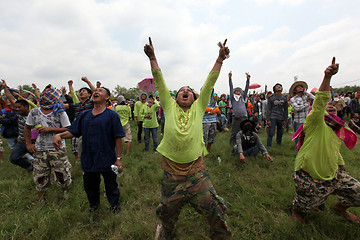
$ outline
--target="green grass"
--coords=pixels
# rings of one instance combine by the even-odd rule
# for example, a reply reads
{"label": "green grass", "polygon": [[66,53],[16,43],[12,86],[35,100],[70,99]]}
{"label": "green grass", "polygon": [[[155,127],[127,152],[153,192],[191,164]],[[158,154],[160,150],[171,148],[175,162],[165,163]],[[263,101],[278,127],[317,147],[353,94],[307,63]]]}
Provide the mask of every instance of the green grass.
{"label": "green grass", "polygon": [[[155,210],[160,200],[160,182],[162,175],[160,154],[143,153],[144,145],[134,140],[130,155],[123,160],[125,172],[119,182],[121,194],[120,198],[122,210],[120,217],[115,217],[109,212],[107,200],[103,195],[104,186],[102,182],[101,207],[92,217],[88,212],[88,202],[82,186],[82,173],[80,164],[75,162],[68,142],[68,150],[70,161],[73,165],[69,199],[65,201],[61,199],[61,190],[54,183],[48,191],[46,204],[39,203],[31,174],[9,162],[9,149],[5,145],[4,161],[0,166],[0,239],[153,239],[158,221],[155,214]],[[215,189],[228,203],[228,222],[235,239],[360,239],[359,226],[347,222],[332,213],[329,207],[336,202],[336,197],[330,197],[326,203],[326,212],[311,212],[306,217],[307,224],[303,225],[287,216],[286,211],[290,206],[294,196],[294,189],[292,177],[295,154],[291,140],[291,133],[285,133],[281,147],[275,145],[268,151],[274,158],[274,163],[270,163],[261,156],[246,159],[246,164],[240,163],[238,157],[230,155],[231,147],[228,143],[229,133],[222,132],[217,134],[211,153],[206,158],[206,166]],[[207,235],[209,228],[205,219],[189,206],[183,209],[177,224],[178,239],[208,239]],[[343,145],[341,151],[346,162],[347,171],[355,178],[360,179],[359,146],[350,151]],[[266,135],[262,129],[260,136],[265,144]],[[136,140],[136,128],[132,122],[133,136]],[[360,215],[360,209],[352,208],[353,213]],[[222,160],[220,166],[217,160],[219,155]]]}

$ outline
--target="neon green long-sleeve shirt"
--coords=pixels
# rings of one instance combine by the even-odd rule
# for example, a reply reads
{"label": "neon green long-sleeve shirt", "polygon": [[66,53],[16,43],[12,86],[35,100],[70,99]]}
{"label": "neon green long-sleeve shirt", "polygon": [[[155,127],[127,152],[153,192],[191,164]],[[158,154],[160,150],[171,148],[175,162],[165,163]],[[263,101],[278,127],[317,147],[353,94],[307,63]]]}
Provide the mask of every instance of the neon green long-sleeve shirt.
{"label": "neon green long-sleeve shirt", "polygon": [[79,103],[79,100],[77,96],[75,91],[73,90],[71,90],[70,93],[72,97],[73,103]]}
{"label": "neon green long-sleeve shirt", "polygon": [[156,86],[164,112],[166,120],[164,131],[164,136],[160,144],[157,149],[157,151],[167,158],[177,163],[189,163],[199,158],[203,154],[207,154],[204,142],[203,141],[203,132],[202,119],[209,101],[212,90],[219,75],[219,71],[210,72],[203,86],[198,99],[194,101],[190,108],[185,113],[175,100],[171,98],[170,94],[162,75],[161,70],[157,69],[152,69],[152,72]]}
{"label": "neon green long-sleeve shirt", "polygon": [[330,180],[334,178],[339,165],[345,165],[344,161],[340,153],[340,148],[342,141],[337,136],[335,132],[326,123],[324,119],[327,104],[331,96],[330,92],[321,92],[317,91],[315,99],[312,108],[304,123],[303,128],[305,135],[304,142],[296,157],[295,164],[295,171],[302,169],[311,175],[311,177],[321,180]]}

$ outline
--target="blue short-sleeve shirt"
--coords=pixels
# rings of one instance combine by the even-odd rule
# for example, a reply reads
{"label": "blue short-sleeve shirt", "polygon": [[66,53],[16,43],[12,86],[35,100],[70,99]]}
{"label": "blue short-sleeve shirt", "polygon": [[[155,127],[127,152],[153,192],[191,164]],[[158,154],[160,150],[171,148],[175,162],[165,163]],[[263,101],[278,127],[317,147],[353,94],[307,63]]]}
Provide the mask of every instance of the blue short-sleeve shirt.
{"label": "blue short-sleeve shirt", "polygon": [[98,172],[109,171],[116,160],[115,139],[124,137],[125,133],[121,124],[119,116],[116,112],[106,108],[103,113],[97,115],[93,115],[91,110],[87,110],[82,113],[78,117],[68,130],[71,133],[76,137],[82,136],[81,166],[84,172]]}

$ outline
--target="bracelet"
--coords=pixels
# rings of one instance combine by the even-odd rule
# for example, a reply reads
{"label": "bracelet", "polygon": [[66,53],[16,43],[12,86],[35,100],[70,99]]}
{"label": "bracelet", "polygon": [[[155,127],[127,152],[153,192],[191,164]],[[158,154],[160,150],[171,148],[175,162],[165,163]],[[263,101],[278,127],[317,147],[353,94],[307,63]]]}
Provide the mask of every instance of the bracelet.
{"label": "bracelet", "polygon": [[117,157],[117,160],[121,160],[123,158],[121,157]]}
{"label": "bracelet", "polygon": [[149,58],[151,62],[151,60],[156,60],[156,58]]}

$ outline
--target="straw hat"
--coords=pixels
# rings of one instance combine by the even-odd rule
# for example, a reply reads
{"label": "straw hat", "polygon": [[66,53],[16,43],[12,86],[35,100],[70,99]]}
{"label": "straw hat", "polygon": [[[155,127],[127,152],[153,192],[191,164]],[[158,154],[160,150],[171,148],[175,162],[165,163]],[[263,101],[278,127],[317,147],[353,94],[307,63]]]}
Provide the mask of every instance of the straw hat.
{"label": "straw hat", "polygon": [[308,88],[308,86],[306,82],[302,81],[297,81],[293,83],[290,88],[289,91],[290,96],[293,97],[295,95],[294,92],[295,88],[300,85],[304,88],[304,93]]}

